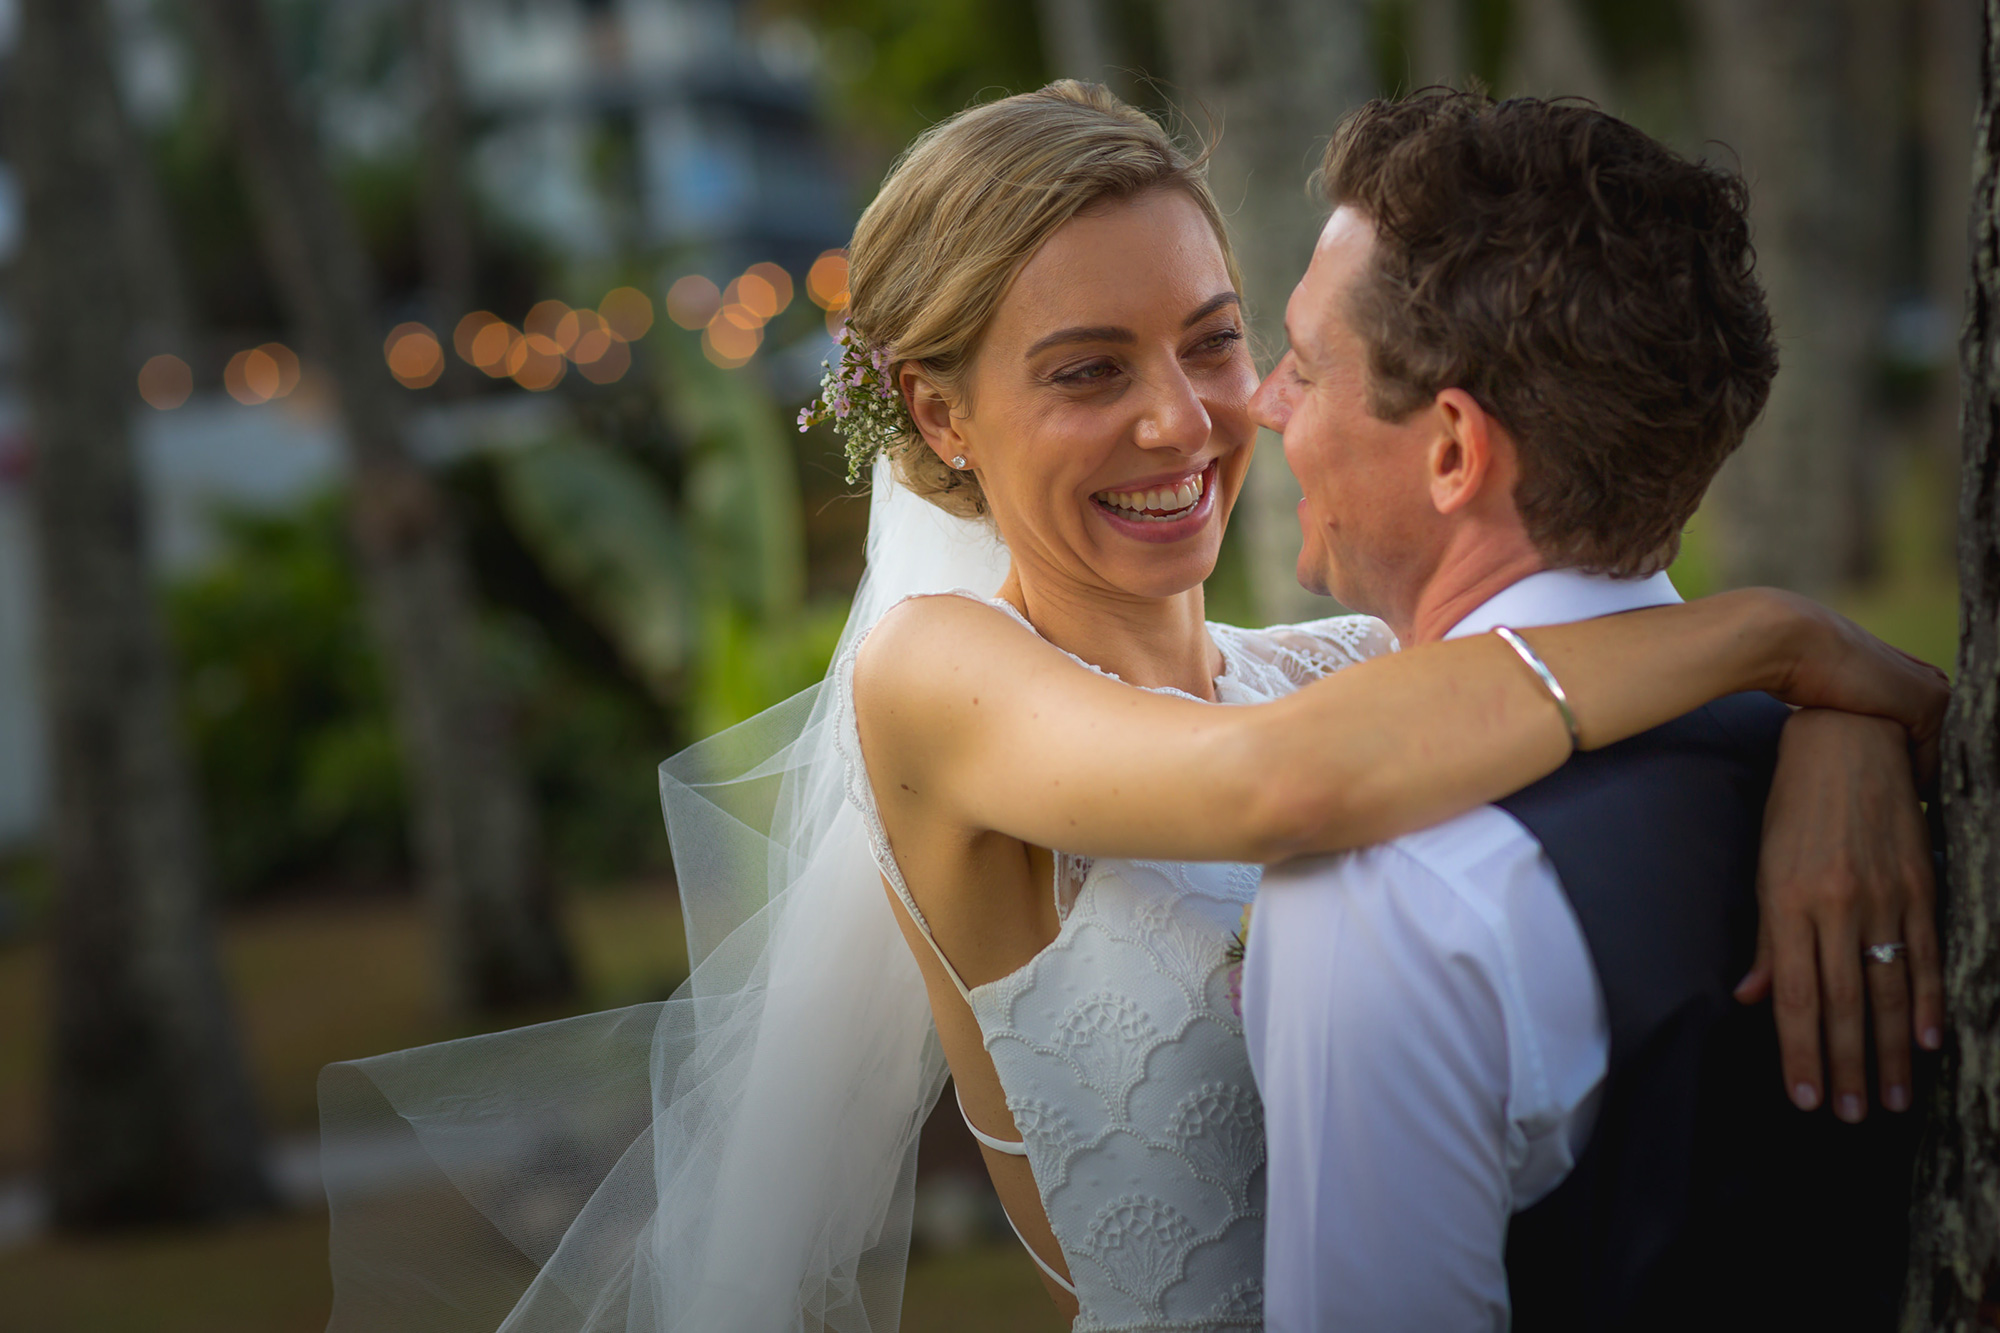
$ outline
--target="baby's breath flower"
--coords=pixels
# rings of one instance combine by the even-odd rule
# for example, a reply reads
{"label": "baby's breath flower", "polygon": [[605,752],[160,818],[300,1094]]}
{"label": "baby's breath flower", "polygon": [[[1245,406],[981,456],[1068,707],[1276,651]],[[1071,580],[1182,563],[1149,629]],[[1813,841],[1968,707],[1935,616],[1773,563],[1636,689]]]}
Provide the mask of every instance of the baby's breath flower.
{"label": "baby's breath flower", "polygon": [[841,348],[837,360],[825,361],[820,396],[799,413],[799,430],[830,421],[844,440],[850,484],[855,482],[876,454],[888,451],[911,426],[901,392],[890,376],[894,356],[888,346],[869,347],[848,325],[836,336]]}

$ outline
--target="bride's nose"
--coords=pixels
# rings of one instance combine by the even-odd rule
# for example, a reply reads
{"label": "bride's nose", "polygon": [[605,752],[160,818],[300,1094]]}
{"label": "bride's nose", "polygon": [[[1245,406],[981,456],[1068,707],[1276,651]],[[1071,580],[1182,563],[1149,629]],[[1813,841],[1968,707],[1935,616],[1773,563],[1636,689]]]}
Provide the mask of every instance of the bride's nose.
{"label": "bride's nose", "polygon": [[1212,432],[1212,421],[1205,405],[1188,376],[1177,368],[1174,373],[1150,386],[1145,410],[1136,424],[1135,441],[1144,449],[1172,449],[1192,453],[1205,447]]}

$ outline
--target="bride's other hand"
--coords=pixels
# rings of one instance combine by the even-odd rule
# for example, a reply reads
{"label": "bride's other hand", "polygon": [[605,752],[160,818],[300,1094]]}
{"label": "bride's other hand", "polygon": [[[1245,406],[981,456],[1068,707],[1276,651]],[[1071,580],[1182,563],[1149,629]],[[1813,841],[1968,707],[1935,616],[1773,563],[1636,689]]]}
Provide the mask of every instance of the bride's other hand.
{"label": "bride's other hand", "polygon": [[[1772,996],[1787,1094],[1805,1111],[1824,1103],[1822,1035],[1835,1115],[1851,1123],[1862,1119],[1867,1108],[1866,1011],[1873,1008],[1879,1091],[1883,1105],[1898,1112],[1911,1105],[1911,1037],[1928,1050],[1938,1047],[1944,1015],[1930,843],[1912,778],[1910,741],[1902,726],[1884,718],[1806,708],[1794,715],[1784,730],[1767,808],[1758,882],[1761,916],[1755,963],[1736,991],[1745,1004]],[[1907,952],[1890,962],[1863,961],[1865,947],[1903,942]]]}
{"label": "bride's other hand", "polygon": [[1949,679],[1941,670],[1879,640],[1852,622],[1806,598],[1773,589],[1752,589],[1721,596],[1774,599],[1777,617],[1789,617],[1800,631],[1783,677],[1770,692],[1791,705],[1895,719],[1905,729],[1918,783],[1924,791],[1934,788],[1938,770],[1940,740],[1950,693]]}

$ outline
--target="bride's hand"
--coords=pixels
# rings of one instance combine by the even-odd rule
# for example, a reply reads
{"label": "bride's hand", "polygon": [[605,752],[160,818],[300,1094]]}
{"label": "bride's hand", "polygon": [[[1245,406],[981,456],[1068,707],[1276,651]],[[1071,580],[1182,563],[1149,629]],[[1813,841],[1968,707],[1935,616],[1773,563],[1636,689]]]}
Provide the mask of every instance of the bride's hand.
{"label": "bride's hand", "polygon": [[[1767,807],[1758,883],[1761,914],[1756,961],[1736,992],[1748,1004],[1772,995],[1788,1096],[1806,1111],[1823,1104],[1821,1033],[1831,1074],[1832,1106],[1842,1120],[1859,1121],[1866,1110],[1866,1010],[1873,1008],[1880,1097],[1884,1105],[1899,1112],[1911,1105],[1911,1031],[1925,1049],[1937,1048],[1944,1013],[1930,844],[1911,776],[1907,738],[1902,728],[1884,718],[1810,709],[1794,714],[1784,731]],[[1890,962],[1863,961],[1864,947],[1901,941],[1907,952]]]}
{"label": "bride's hand", "polygon": [[1732,595],[1777,601],[1776,616],[1789,618],[1797,630],[1782,675],[1770,692],[1785,702],[1804,708],[1821,708],[1894,719],[1904,727],[1918,783],[1925,791],[1934,788],[1938,771],[1939,747],[1951,685],[1944,672],[1879,640],[1841,616],[1801,596],[1771,589],[1755,589]]}

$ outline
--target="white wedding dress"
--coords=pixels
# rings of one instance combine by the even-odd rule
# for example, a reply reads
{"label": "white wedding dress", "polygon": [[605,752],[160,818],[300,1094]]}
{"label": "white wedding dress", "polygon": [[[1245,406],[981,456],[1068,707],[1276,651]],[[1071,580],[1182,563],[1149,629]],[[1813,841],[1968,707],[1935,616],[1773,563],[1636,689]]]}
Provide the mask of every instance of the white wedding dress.
{"label": "white wedding dress", "polygon": [[[989,528],[946,515],[901,489],[877,460],[865,574],[827,681],[672,758],[659,770],[692,974],[667,1000],[328,1066],[320,1078],[321,1170],[329,1201],[334,1307],[328,1333],[897,1333],[903,1299],[920,1132],[947,1080],[923,982],[881,885],[900,883],[856,761],[850,689],[854,648],[887,609],[911,594],[998,590],[1008,558]],[[1060,859],[1065,919],[1056,942],[1017,973],[974,993],[974,1005],[1091,1328],[1228,1328],[1257,1324],[1261,1132],[1240,1026],[1226,997],[1222,952],[1257,879],[1254,869]],[[1216,687],[1224,703],[1265,701],[1392,644],[1378,622],[1348,619],[1260,633],[1210,626],[1227,666]]]}
{"label": "white wedding dress", "polygon": [[[876,862],[969,1004],[1000,1078],[1019,1142],[972,1127],[983,1143],[1026,1156],[1071,1279],[1041,1266],[1078,1298],[1077,1332],[1261,1329],[1264,1134],[1240,1021],[1230,998],[1225,951],[1261,876],[1258,866],[1058,857],[1054,891],[1061,924],[1055,940],[1015,973],[969,989],[935,943],[894,859],[874,803],[854,719],[852,669],[865,635],[850,645],[833,671],[837,734],[848,765],[848,795],[862,814]],[[1385,626],[1369,617],[1343,617],[1261,631],[1209,626],[1225,666],[1215,683],[1218,701],[1232,705],[1272,700],[1339,668],[1394,647]],[[1033,630],[1011,603],[958,594],[986,602]]]}

